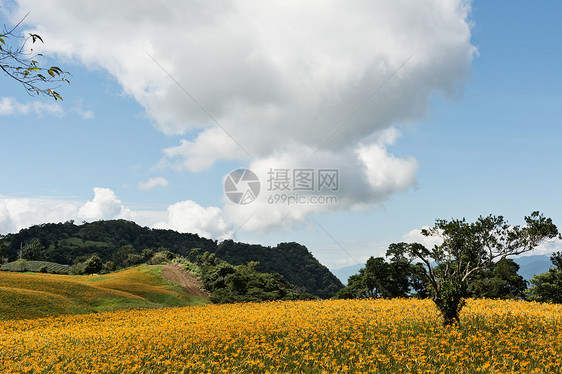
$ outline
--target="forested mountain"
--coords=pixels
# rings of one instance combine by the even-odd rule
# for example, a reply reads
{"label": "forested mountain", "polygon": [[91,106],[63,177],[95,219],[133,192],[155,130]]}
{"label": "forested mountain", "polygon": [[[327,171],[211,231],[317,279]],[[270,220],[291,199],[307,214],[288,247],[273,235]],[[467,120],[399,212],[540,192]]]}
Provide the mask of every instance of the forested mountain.
{"label": "forested mountain", "polygon": [[[281,243],[274,247],[266,247],[259,245],[253,245],[226,240],[219,244],[215,252],[216,256],[234,265],[241,265],[249,260],[258,262],[256,270],[266,273],[280,273],[290,283],[300,287],[304,287],[303,291],[309,292],[324,298],[334,296],[343,285],[336,276],[331,273],[328,268],[318,262],[306,247],[294,242],[288,243]],[[280,269],[295,269],[284,273]]]}
{"label": "forested mountain", "polygon": [[325,298],[333,296],[343,285],[326,267],[319,263],[305,247],[297,243],[282,243],[274,247],[269,247],[239,243],[229,240],[220,243],[216,241],[200,237],[196,234],[184,234],[171,230],[152,229],[140,226],[133,222],[122,220],[99,221],[77,225],[70,221],[65,223],[36,225],[14,234],[9,234],[0,238],[6,245],[6,257],[11,261],[17,259],[22,248],[28,251],[31,246],[36,249],[34,254],[26,259],[33,260],[45,260],[70,265],[78,260],[96,253],[104,262],[111,261],[118,265],[128,263],[132,265],[148,253],[147,249],[154,251],[165,249],[186,257],[205,252],[215,253],[217,257],[235,265],[244,264],[251,261],[260,262],[255,269],[261,272],[279,273],[289,282],[297,286],[303,291]]}

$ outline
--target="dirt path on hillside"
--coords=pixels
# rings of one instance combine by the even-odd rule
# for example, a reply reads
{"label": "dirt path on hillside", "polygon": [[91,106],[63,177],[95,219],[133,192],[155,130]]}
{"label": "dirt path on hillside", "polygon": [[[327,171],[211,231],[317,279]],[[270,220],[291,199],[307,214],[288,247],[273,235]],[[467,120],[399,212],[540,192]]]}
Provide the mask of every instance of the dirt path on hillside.
{"label": "dirt path on hillside", "polygon": [[162,276],[167,280],[173,283],[173,284],[180,285],[186,293],[207,298],[209,297],[209,294],[204,290],[202,282],[197,278],[184,269],[180,264],[174,263],[172,264],[162,265]]}

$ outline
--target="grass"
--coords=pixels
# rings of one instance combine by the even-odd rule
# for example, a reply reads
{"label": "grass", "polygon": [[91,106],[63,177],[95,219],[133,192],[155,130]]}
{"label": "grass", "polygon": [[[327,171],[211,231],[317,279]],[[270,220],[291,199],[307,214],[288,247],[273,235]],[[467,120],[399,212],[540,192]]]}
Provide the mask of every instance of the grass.
{"label": "grass", "polygon": [[0,272],[0,320],[26,319],[76,313],[80,314],[120,309],[143,308],[159,308],[171,306],[201,305],[207,303],[206,299],[196,296],[186,294],[181,288],[171,284],[160,276],[158,268],[144,265],[105,275],[78,276],[35,273],[22,273]]}
{"label": "grass", "polygon": [[0,373],[134,373],[445,373],[554,373],[562,370],[562,306],[517,301],[469,300],[461,315],[461,324],[445,328],[441,325],[439,314],[430,300],[401,299],[379,300],[333,300],[255,303],[109,312],[96,314],[21,321],[0,321]]}

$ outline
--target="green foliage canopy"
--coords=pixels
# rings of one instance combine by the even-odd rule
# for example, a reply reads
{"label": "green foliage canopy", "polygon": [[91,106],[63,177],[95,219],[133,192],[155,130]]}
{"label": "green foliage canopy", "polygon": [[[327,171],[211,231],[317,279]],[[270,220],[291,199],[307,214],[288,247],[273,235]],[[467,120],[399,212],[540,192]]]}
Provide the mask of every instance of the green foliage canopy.
{"label": "green foliage canopy", "polygon": [[553,265],[548,271],[542,274],[536,275],[530,280],[532,287],[529,288],[526,293],[529,300],[540,302],[558,303],[562,303],[562,252],[556,252],[552,254],[550,258]]}
{"label": "green foliage canopy", "polygon": [[337,295],[338,298],[386,298],[407,297],[411,295],[412,290],[422,291],[424,287],[420,288],[414,279],[417,272],[418,268],[403,257],[399,256],[394,256],[389,263],[383,257],[369,257],[364,268],[360,269],[359,273],[349,277],[347,286],[339,291]]}
{"label": "green foliage canopy", "polygon": [[467,292],[470,297],[477,298],[484,298],[519,299],[524,297],[524,292],[527,287],[527,283],[523,277],[518,275],[519,265],[511,259],[503,258],[474,275],[473,281],[469,283]]}
{"label": "green foliage canopy", "polygon": [[279,273],[261,273],[256,270],[257,262],[249,262],[246,264],[234,266],[225,261],[219,259],[213,254],[206,252],[197,258],[197,264],[200,268],[201,279],[204,285],[205,289],[211,293],[210,301],[217,303],[252,302],[283,300],[292,300],[313,298],[313,296],[308,294],[304,294],[297,291],[295,286],[286,281]]}
{"label": "green foliage canopy", "polygon": [[39,239],[35,238],[29,243],[22,247],[22,257],[27,260],[37,261],[41,261],[46,259],[46,249],[42,244]]}

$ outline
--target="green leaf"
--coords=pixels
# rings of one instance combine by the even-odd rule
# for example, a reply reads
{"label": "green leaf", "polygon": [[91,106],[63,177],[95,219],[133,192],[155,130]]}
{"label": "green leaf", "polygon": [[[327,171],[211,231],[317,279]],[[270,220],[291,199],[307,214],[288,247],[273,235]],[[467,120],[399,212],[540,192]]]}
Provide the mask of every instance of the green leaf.
{"label": "green leaf", "polygon": [[43,43],[44,43],[42,39],[39,35],[31,33],[29,34],[32,38],[32,41],[34,44],[37,39],[41,41]]}

